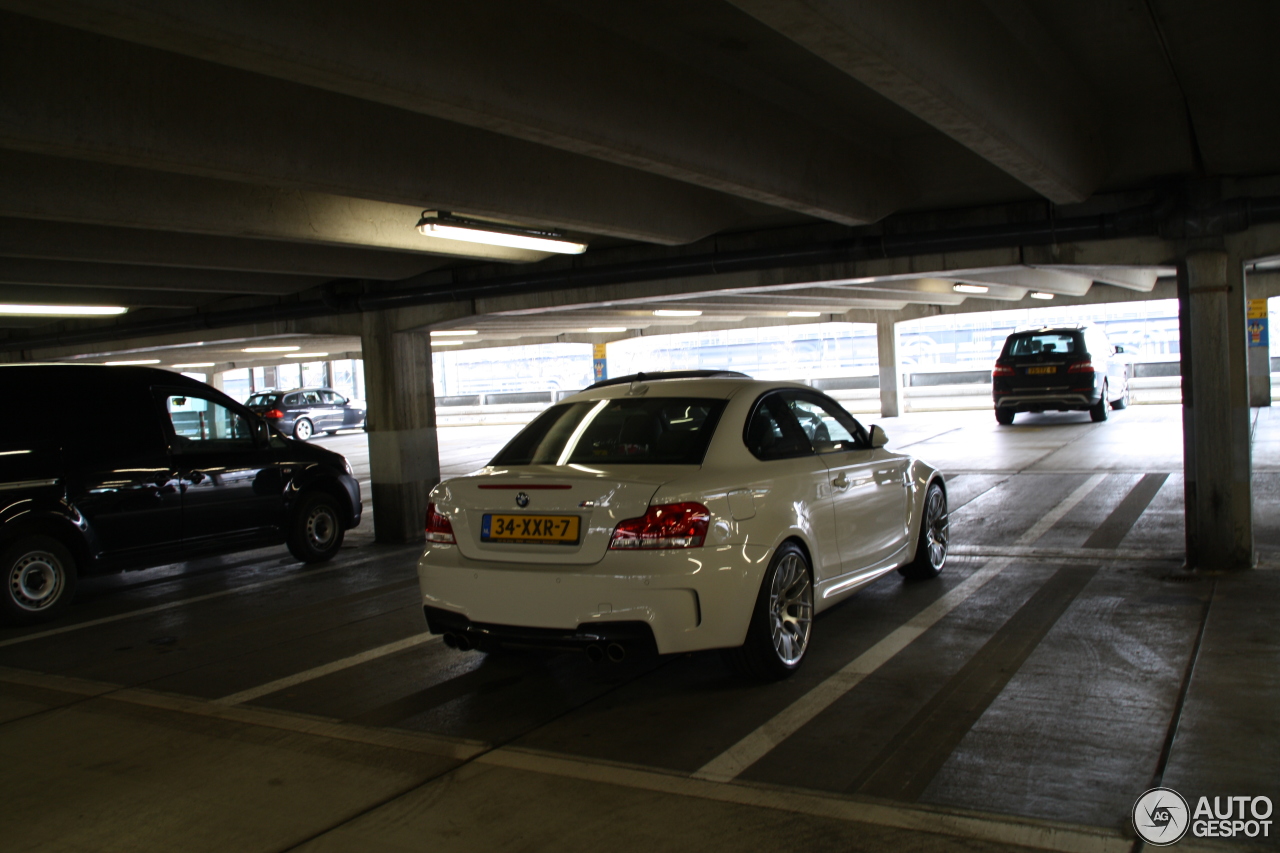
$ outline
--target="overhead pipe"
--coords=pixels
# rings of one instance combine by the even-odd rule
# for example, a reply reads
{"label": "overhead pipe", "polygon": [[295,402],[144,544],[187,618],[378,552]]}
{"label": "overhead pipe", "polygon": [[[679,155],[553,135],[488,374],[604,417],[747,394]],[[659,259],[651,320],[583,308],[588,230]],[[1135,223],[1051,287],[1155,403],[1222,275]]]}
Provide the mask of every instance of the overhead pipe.
{"label": "overhead pipe", "polygon": [[128,337],[204,330],[255,323],[300,320],[338,314],[395,309],[496,296],[738,272],[963,251],[1159,235],[1173,239],[1241,231],[1253,224],[1280,221],[1280,197],[1231,199],[1211,206],[1175,209],[1182,215],[1171,215],[1170,209],[1152,204],[1113,213],[1022,223],[966,227],[905,234],[876,234],[789,248],[756,249],[664,258],[611,265],[526,273],[438,285],[414,286],[409,278],[394,292],[345,297],[326,292],[320,298],[303,302],[201,313],[190,316],[117,323],[108,327],[0,340],[0,349],[25,349],[93,343]]}

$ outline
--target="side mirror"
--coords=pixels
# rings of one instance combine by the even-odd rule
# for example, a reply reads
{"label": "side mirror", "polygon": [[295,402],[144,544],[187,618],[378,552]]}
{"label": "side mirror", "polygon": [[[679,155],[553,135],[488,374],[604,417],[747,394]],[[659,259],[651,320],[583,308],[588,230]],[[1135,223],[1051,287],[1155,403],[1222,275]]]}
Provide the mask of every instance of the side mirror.
{"label": "side mirror", "polygon": [[872,425],[869,436],[870,442],[872,448],[879,448],[885,446],[888,441],[887,433],[878,425]]}
{"label": "side mirror", "polygon": [[1123,354],[1125,351],[1124,347],[1120,345],[1114,346],[1115,354]]}

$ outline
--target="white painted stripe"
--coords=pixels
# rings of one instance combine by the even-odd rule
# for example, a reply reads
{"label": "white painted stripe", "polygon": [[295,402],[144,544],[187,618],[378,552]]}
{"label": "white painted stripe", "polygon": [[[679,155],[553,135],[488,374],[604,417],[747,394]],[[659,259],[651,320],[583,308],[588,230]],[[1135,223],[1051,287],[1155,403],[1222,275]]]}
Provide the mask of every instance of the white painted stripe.
{"label": "white painted stripe", "polygon": [[[320,569],[305,569],[285,576],[243,585],[217,592],[166,603],[24,635],[0,641],[0,648],[32,641],[153,613],[160,612],[201,602],[244,593],[300,579],[311,578],[331,572],[351,569],[387,555],[380,554],[337,565],[333,565]],[[180,575],[173,580],[181,580]]]}
{"label": "white painted stripe", "polygon": [[441,636],[428,633],[422,633],[325,664],[214,700],[219,705],[237,705],[286,688],[294,686],[407,649],[429,642],[439,640]]}
{"label": "white painted stripe", "polygon": [[911,831],[933,833],[947,837],[1070,853],[1127,853],[1133,842],[1115,830],[939,807],[890,804],[880,801],[741,782],[722,784],[646,768],[567,757],[504,746],[473,759],[480,764],[685,797],[689,797]]}
{"label": "white painted stripe", "polygon": [[[729,782],[800,729],[971,596],[1013,562],[1013,558],[997,558],[977,570],[958,585],[810,691],[694,773],[694,778]],[[1035,541],[1080,502],[1105,479],[1106,474],[1096,474],[1091,477],[1018,538],[1017,545],[1025,545]]]}
{"label": "white painted stripe", "polygon": [[1185,550],[1128,548],[1042,548],[1022,546],[957,545],[949,550],[950,556],[1033,558],[1037,559],[1097,562],[1103,561],[1180,561],[1185,559]]}

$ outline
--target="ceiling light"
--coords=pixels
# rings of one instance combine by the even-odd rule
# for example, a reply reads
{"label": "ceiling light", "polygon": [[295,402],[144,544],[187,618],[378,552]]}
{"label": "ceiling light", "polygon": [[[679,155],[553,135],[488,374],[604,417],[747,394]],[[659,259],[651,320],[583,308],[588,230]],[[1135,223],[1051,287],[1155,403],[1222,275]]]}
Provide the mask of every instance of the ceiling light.
{"label": "ceiling light", "polygon": [[478,330],[434,330],[429,333],[433,337],[456,336],[472,336],[478,334]]}
{"label": "ceiling light", "polygon": [[124,307],[112,306],[48,305],[0,304],[0,315],[13,316],[44,316],[48,317],[67,316],[113,316],[125,313],[128,309]]}
{"label": "ceiling light", "polygon": [[192,368],[211,367],[216,364],[212,362],[206,363],[197,363],[177,364],[171,365],[172,368],[177,369]]}
{"label": "ceiling light", "polygon": [[522,249],[568,254],[580,254],[586,250],[586,244],[565,240],[560,233],[552,230],[513,227],[498,223],[455,215],[447,211],[425,210],[416,229],[425,236]]}
{"label": "ceiling light", "polygon": [[628,327],[591,327],[587,329],[587,333],[622,333],[628,331]]}
{"label": "ceiling light", "polygon": [[436,340],[431,342],[431,346],[435,347],[444,346],[460,346],[465,344],[465,341],[457,340]]}
{"label": "ceiling light", "polygon": [[990,289],[985,285],[962,283],[957,283],[953,285],[953,290],[958,293],[975,294],[986,294]]}
{"label": "ceiling light", "polygon": [[817,317],[821,316],[821,312],[811,311],[789,311],[787,314],[788,317]]}
{"label": "ceiling light", "polygon": [[1054,298],[1054,294],[1045,292],[1030,292],[1030,297],[1034,299],[1045,300],[1051,300]]}
{"label": "ceiling light", "polygon": [[268,353],[291,352],[298,351],[301,346],[269,346],[267,347],[251,347],[241,350],[247,353]]}
{"label": "ceiling light", "polygon": [[285,356],[288,358],[303,358],[324,357],[330,355],[326,352],[312,352],[308,353],[291,353]]}
{"label": "ceiling light", "polygon": [[654,316],[665,317],[694,317],[701,316],[703,312],[698,310],[657,309],[652,312]]}
{"label": "ceiling light", "polygon": [[160,363],[160,359],[151,359],[149,360],[138,360],[116,361],[112,361],[104,363],[108,366],[124,366],[147,365],[157,364]]}

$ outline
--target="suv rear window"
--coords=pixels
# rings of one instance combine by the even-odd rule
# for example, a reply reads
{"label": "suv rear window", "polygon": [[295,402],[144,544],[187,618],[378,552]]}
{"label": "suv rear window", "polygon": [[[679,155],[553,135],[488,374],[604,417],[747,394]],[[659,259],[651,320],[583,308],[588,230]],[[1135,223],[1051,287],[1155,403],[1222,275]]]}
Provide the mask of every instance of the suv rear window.
{"label": "suv rear window", "polygon": [[1013,336],[1009,339],[1007,351],[1008,356],[1021,356],[1047,354],[1072,354],[1078,351],[1077,336],[1069,332],[1065,333],[1049,332]]}
{"label": "suv rear window", "polygon": [[632,399],[624,398],[556,405],[548,409],[521,432],[492,461],[492,465],[637,464],[701,464],[726,401],[715,399],[669,398]]}

